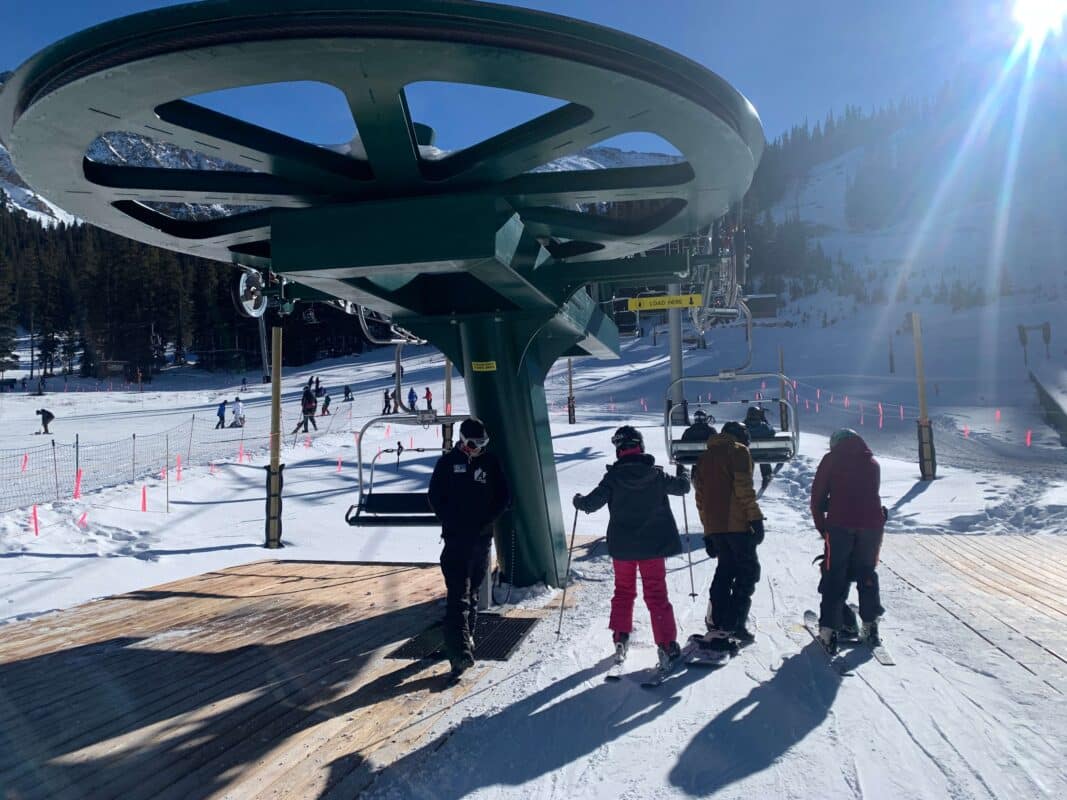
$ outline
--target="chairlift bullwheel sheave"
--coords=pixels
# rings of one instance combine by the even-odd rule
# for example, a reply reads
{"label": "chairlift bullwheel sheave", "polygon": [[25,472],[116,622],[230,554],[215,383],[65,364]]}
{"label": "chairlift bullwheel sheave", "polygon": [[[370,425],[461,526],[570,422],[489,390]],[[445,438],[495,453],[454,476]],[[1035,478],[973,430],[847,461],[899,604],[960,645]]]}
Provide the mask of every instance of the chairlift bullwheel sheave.
{"label": "chairlift bullwheel sheave", "polygon": [[254,271],[241,269],[234,277],[231,283],[231,296],[238,313],[245,317],[256,319],[264,315],[268,307],[268,298],[264,291],[265,287],[263,277],[261,273]]}

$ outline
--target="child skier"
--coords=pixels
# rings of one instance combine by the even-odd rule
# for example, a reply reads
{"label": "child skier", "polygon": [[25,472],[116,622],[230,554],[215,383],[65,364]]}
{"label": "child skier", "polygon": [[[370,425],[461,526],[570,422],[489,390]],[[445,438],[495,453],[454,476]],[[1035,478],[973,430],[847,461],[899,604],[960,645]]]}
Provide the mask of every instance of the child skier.
{"label": "child skier", "polygon": [[417,406],[418,398],[416,393],[413,387],[409,387],[409,390],[407,398],[409,406],[412,412],[417,411]]}
{"label": "child skier", "polygon": [[589,514],[608,504],[610,515],[607,533],[608,551],[613,560],[615,587],[609,623],[615,645],[617,664],[625,658],[631,633],[637,573],[641,574],[644,598],[651,617],[653,637],[658,647],[659,670],[668,672],[681,657],[673,609],[668,599],[665,558],[682,553],[682,546],[677,526],[666,495],[685,495],[690,489],[690,482],[684,467],[679,464],[676,477],[667,475],[644,450],[643,436],[633,426],[622,426],[611,436],[617,458],[597,487],[585,497],[577,493],[572,500],[574,507]]}

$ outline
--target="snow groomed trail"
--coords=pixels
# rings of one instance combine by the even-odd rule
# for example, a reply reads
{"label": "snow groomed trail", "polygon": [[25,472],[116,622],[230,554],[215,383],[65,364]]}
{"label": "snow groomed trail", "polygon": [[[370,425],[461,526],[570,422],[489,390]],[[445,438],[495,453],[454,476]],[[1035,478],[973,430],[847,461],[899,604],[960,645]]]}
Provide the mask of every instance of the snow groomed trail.
{"label": "snow groomed trail", "polygon": [[[383,798],[598,797],[982,798],[1067,796],[1061,756],[1067,749],[1067,642],[1064,635],[1067,496],[1064,452],[1025,382],[1017,380],[1006,347],[1001,394],[975,398],[969,381],[951,377],[972,368],[963,349],[930,358],[929,374],[941,381],[941,394],[931,401],[938,431],[939,473],[936,482],[920,483],[914,461],[914,419],[879,428],[838,404],[802,416],[801,455],[778,474],[761,501],[768,529],[751,619],[758,641],[719,670],[689,669],[651,691],[630,680],[604,682],[611,646],[606,626],[612,581],[602,539],[607,511],[579,519],[574,588],[558,640],[554,615],[537,626],[509,662],[481,664],[444,713],[410,719],[426,734],[378,765],[366,796]],[[262,454],[249,461],[189,465],[181,485],[171,484],[171,514],[164,513],[160,481],[146,480],[150,509],[139,511],[139,485],[122,485],[39,507],[40,537],[28,531],[26,509],[0,513],[1,620],[26,620],[99,597],[148,587],[262,559]],[[858,647],[846,653],[852,675],[838,675],[801,625],[803,610],[817,605],[815,557],[822,549],[806,511],[812,476],[832,428],[851,423],[869,440],[882,465],[882,498],[891,511],[880,574],[886,615],[882,633],[898,664],[883,668]],[[354,440],[347,431],[286,444],[285,559],[433,563],[439,551],[438,530],[348,530],[342,514],[355,499]],[[579,425],[568,426],[558,410],[552,420],[561,497],[593,488],[611,459],[610,434],[620,423],[638,424],[659,464],[666,462],[658,413],[668,368],[664,346],[627,341],[621,362],[576,362]],[[163,379],[150,396],[71,393],[61,399],[60,437],[76,426],[84,442],[154,432],[236,393],[224,377],[197,376],[195,381]],[[837,345],[861,334],[858,323],[849,330],[773,329],[757,333],[757,368],[784,342],[802,394],[813,390],[905,403],[906,378],[878,379]],[[393,365],[381,351],[352,362],[320,364],[285,377],[290,399],[312,372],[332,387],[352,383],[356,424],[376,413]],[[699,597],[691,601],[686,558],[668,562],[671,597],[682,635],[701,631],[713,563],[704,555],[692,496],[688,498],[689,539]],[[687,374],[706,373],[738,361],[740,330],[726,329],[708,350],[685,353]],[[323,796],[342,797],[363,756],[356,752],[321,763]],[[433,459],[406,458],[378,474],[391,491],[423,486]],[[237,764],[197,796],[258,796]],[[630,664],[634,670],[654,662],[646,614],[639,598]],[[441,359],[430,352],[408,362],[408,384],[440,388]],[[9,395],[0,404],[0,418],[11,429],[31,418],[37,398]],[[518,609],[553,610],[558,592],[514,592]],[[561,410],[567,381],[561,364],[545,380],[551,408]],[[267,414],[262,391],[250,390],[249,416]],[[385,446],[397,437],[369,431],[367,447]],[[416,446],[433,446],[432,431],[414,431]],[[23,447],[39,437],[12,435],[6,446]],[[1033,430],[1033,448],[1019,443],[1026,430]],[[454,407],[465,408],[460,382]]]}

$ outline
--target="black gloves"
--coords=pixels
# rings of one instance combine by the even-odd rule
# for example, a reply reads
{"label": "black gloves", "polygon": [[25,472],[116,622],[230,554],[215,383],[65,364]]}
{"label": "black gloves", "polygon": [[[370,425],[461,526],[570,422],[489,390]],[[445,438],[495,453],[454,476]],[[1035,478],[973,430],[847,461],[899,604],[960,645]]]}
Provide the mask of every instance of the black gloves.
{"label": "black gloves", "polygon": [[765,539],[765,532],[764,521],[760,519],[750,521],[750,529],[752,533],[756,538],[756,543],[759,544]]}
{"label": "black gloves", "polygon": [[582,502],[585,498],[579,493],[575,494],[572,500],[572,503],[575,508],[580,510],[582,506]]}
{"label": "black gloves", "polygon": [[704,537],[705,550],[710,558],[715,559],[717,558],[717,549],[714,535]]}
{"label": "black gloves", "polygon": [[688,472],[683,464],[676,464],[676,477],[688,477]]}
{"label": "black gloves", "polygon": [[888,521],[889,512],[886,506],[882,506],[881,511],[884,523]]}

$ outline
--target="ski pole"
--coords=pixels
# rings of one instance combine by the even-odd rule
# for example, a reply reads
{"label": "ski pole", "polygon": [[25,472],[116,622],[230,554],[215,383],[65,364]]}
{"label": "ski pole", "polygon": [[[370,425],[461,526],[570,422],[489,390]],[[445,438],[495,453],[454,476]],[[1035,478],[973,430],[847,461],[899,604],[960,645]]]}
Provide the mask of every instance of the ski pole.
{"label": "ski pole", "polygon": [[568,552],[568,559],[564,579],[563,594],[561,599],[559,623],[557,630],[557,638],[561,634],[564,609],[567,589],[569,584],[569,573],[578,517],[578,508],[575,509],[574,519]]}
{"label": "ski pole", "polygon": [[693,574],[693,569],[691,547],[689,537],[688,523],[685,496],[683,495],[682,504],[683,502],[683,514],[684,528],[686,536],[686,547],[688,559],[688,566],[691,588],[690,597],[695,600],[698,595],[695,591],[695,586]]}

